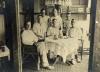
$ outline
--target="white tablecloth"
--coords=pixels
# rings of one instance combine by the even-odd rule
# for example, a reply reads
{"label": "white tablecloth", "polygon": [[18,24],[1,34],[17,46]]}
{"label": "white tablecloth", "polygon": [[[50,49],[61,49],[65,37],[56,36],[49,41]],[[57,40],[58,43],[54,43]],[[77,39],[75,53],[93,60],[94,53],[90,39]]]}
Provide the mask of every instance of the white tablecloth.
{"label": "white tablecloth", "polygon": [[0,58],[3,57],[7,56],[9,61],[10,59],[10,53],[9,49],[5,46],[4,45],[5,49],[5,52],[2,52],[0,49]]}
{"label": "white tablecloth", "polygon": [[66,60],[66,57],[70,54],[74,52],[79,48],[79,44],[78,40],[74,39],[75,38],[61,39],[54,40],[52,39],[46,38],[45,43],[46,41],[46,48],[52,52],[54,52],[55,55],[58,55],[62,57],[63,58],[63,62],[67,61]]}

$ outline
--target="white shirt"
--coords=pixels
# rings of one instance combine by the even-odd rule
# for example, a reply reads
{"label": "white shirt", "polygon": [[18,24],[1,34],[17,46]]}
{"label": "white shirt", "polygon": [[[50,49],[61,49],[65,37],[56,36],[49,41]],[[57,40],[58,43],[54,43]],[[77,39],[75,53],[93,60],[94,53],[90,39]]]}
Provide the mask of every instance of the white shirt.
{"label": "white shirt", "polygon": [[57,35],[58,37],[59,33],[59,29],[53,27],[49,27],[47,32],[47,36],[52,36]]}
{"label": "white shirt", "polygon": [[[41,38],[44,38],[46,33],[44,26],[39,24],[40,23],[35,23],[33,26],[33,31],[38,37],[39,38],[43,37]],[[41,36],[41,37],[40,37],[40,36]]]}
{"label": "white shirt", "polygon": [[24,30],[22,34],[22,43],[26,45],[33,45],[33,43],[38,41],[38,39],[35,34],[34,34],[32,30]]}
{"label": "white shirt", "polygon": [[55,19],[57,20],[57,25],[58,23],[57,27],[60,28],[61,26],[61,29],[63,25],[62,22],[62,18],[58,15],[56,16],[54,16],[50,18],[51,24],[52,22],[52,20]]}
{"label": "white shirt", "polygon": [[79,39],[83,38],[82,37],[82,33],[81,29],[77,28],[70,28],[68,35],[72,38]]}
{"label": "white shirt", "polygon": [[40,21],[41,25],[43,25],[46,30],[48,26],[48,22],[49,16],[45,15],[46,16],[41,16]]}

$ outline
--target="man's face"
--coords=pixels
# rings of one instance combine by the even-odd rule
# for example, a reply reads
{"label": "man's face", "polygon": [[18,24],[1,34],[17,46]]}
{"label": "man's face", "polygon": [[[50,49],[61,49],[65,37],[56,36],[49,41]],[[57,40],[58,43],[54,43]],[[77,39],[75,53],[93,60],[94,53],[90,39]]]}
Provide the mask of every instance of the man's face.
{"label": "man's face", "polygon": [[31,29],[31,22],[27,22],[26,28],[27,30]]}
{"label": "man's face", "polygon": [[43,17],[46,13],[46,11],[44,9],[42,12]]}
{"label": "man's face", "polygon": [[57,25],[57,20],[53,20],[53,27],[56,27]]}

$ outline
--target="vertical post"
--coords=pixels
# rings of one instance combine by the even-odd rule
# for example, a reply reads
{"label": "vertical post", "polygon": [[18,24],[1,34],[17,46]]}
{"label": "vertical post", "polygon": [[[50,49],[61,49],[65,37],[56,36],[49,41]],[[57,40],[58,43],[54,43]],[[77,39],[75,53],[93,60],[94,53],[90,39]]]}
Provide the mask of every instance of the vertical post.
{"label": "vertical post", "polygon": [[91,0],[88,0],[88,6],[86,7],[90,8],[91,6]]}
{"label": "vertical post", "polygon": [[[88,24],[87,27],[88,30],[87,31],[89,32],[90,20],[90,13],[86,15],[86,19]],[[91,0],[88,0],[88,4],[86,9],[89,10],[90,10],[91,6]]]}
{"label": "vertical post", "polygon": [[98,0],[92,0],[91,3],[91,10],[90,23],[90,31],[91,35],[90,40],[91,41],[90,44],[90,53],[89,62],[89,66],[88,71],[91,72],[95,72],[93,68],[94,62],[93,64],[94,60],[94,37],[95,27],[96,13],[96,1]]}
{"label": "vertical post", "polygon": [[11,56],[10,55],[11,58],[10,63],[11,61],[11,66],[15,67],[14,68],[14,71],[17,72],[22,72],[21,56],[21,48],[20,33],[20,24],[19,9],[19,0],[5,0],[5,35],[6,33],[5,37],[7,46],[9,47]]}
{"label": "vertical post", "polygon": [[18,53],[17,52],[18,59],[18,72],[22,72],[22,61],[21,48],[21,39],[20,35],[21,37],[20,32],[21,31],[20,28],[21,28],[20,25],[20,21],[19,8],[19,0],[15,0],[15,4],[16,12],[16,22],[17,34],[17,43],[18,47],[17,45],[18,49],[18,52],[17,50]]}

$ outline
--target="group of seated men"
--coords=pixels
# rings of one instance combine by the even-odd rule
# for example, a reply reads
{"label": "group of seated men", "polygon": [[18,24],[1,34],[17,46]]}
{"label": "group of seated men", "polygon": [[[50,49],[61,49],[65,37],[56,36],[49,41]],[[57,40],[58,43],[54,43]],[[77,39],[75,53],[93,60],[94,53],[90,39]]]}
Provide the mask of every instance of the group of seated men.
{"label": "group of seated men", "polygon": [[[44,68],[53,69],[54,69],[54,66],[50,66],[48,62],[47,55],[48,52],[45,45],[45,38],[47,37],[51,39],[54,39],[63,38],[62,28],[63,29],[62,23],[62,19],[59,14],[58,15],[57,9],[54,8],[53,11],[53,15],[54,16],[50,17],[46,15],[46,10],[44,9],[41,10],[41,15],[38,15],[36,20],[37,20],[33,25],[33,27],[31,27],[31,22],[29,21],[27,21],[25,25],[25,29],[23,31],[21,35],[22,39],[22,43],[26,45],[33,45],[35,43],[37,47],[38,52],[39,52],[42,57],[42,65]],[[79,32],[77,30],[79,29],[75,28],[76,24],[73,22],[75,22],[74,19],[72,19],[71,24],[71,26],[69,30],[67,35],[68,35],[67,37],[73,38],[73,37],[77,39],[79,38]],[[75,56],[78,62],[79,61],[80,61],[76,52]],[[71,60],[74,65],[74,58],[71,59]]]}

